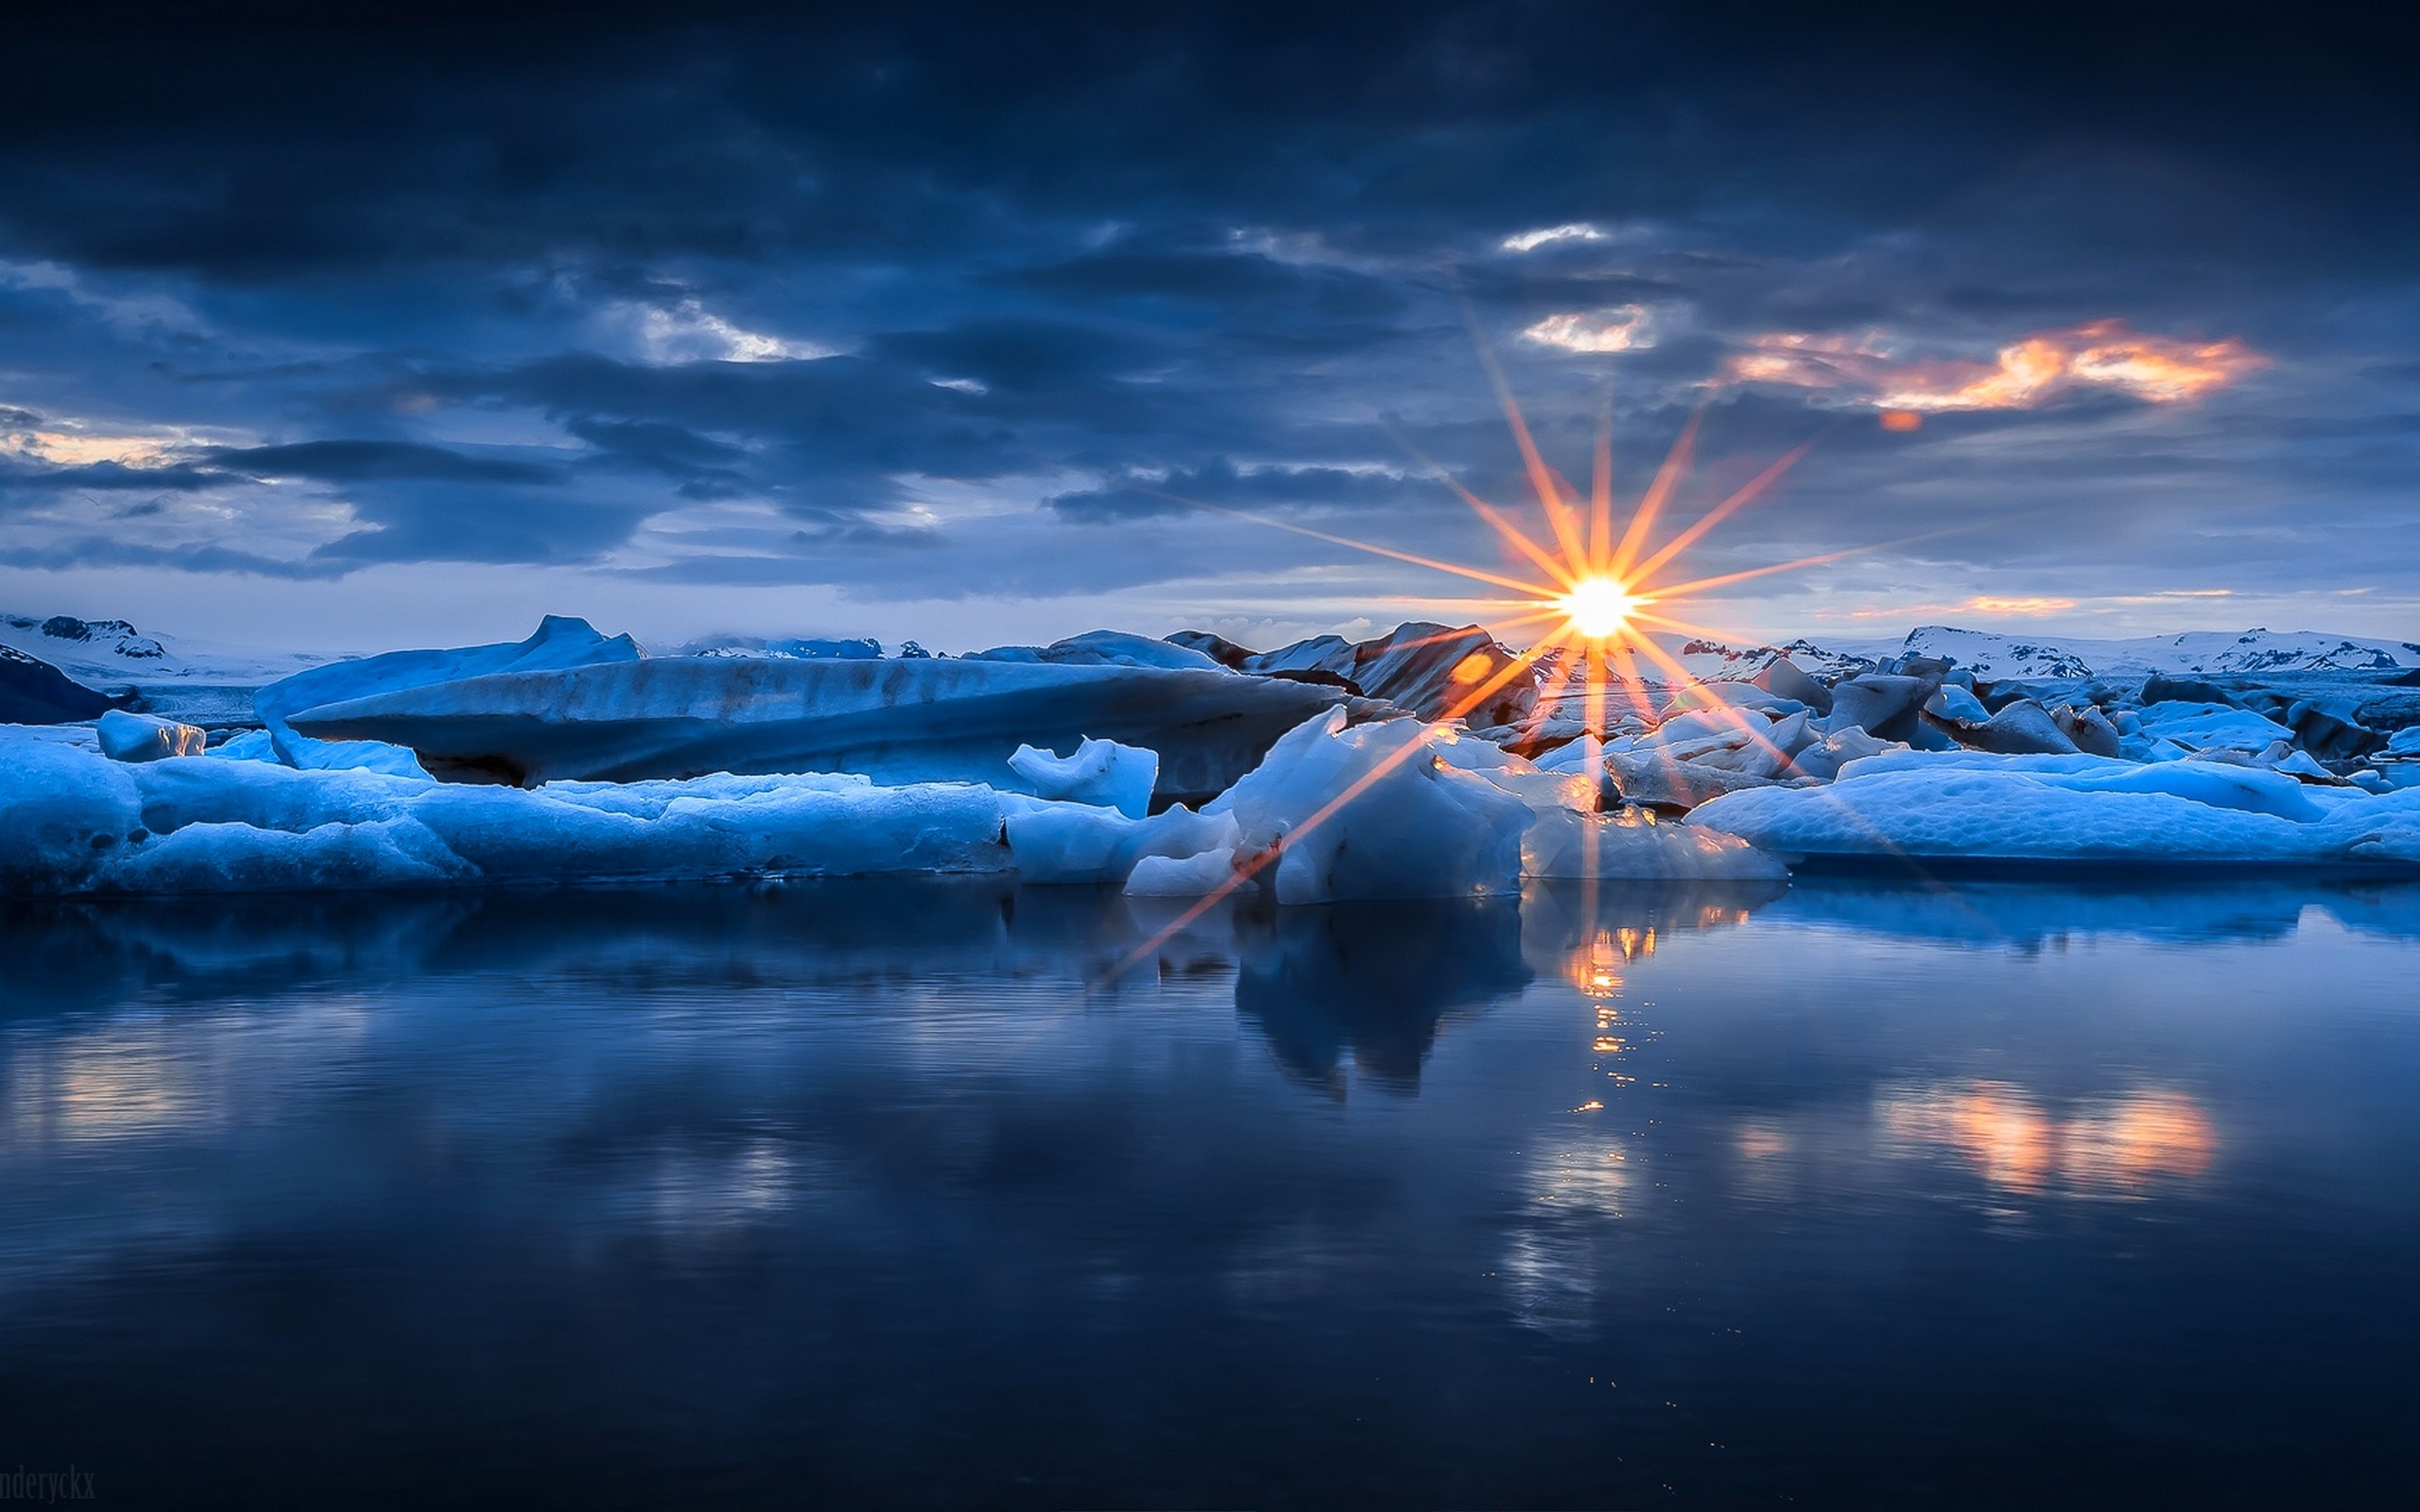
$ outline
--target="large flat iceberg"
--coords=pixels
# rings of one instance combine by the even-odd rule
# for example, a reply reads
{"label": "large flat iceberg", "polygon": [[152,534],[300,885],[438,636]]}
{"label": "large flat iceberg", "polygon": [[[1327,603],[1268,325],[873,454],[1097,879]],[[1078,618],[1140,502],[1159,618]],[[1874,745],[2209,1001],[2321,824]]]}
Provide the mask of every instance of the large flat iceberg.
{"label": "large flat iceberg", "polygon": [[886,782],[959,781],[1032,793],[1041,789],[1011,761],[1020,745],[1070,753],[1089,737],[1153,750],[1160,756],[1155,791],[1164,799],[1200,799],[1222,791],[1255,765],[1281,734],[1344,699],[1339,690],[1206,669],[939,659],[771,661],[699,657],[660,659],[543,671],[512,671],[378,692],[292,713],[290,727],[312,739],[385,741],[410,748],[433,775],[531,784],[568,779],[619,781],[679,779],[710,773],[854,772]]}

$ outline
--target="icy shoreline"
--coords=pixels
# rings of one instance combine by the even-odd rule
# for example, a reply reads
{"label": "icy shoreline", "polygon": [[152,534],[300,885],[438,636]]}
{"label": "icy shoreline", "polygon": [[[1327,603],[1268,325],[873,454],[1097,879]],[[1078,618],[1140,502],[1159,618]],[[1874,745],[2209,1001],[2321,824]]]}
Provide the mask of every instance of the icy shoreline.
{"label": "icy shoreline", "polygon": [[93,721],[0,729],[0,894],[73,896],[596,884],[923,873],[996,874],[1180,899],[1243,890],[1290,903],[1369,898],[1500,896],[1530,878],[1775,881],[1792,865],[2026,868],[2284,868],[2393,876],[2420,871],[2420,696],[2400,666],[2119,681],[2087,675],[1993,681],[1937,655],[1808,670],[1775,651],[1756,659],[1754,679],[1653,688],[1615,701],[1593,729],[1585,706],[1542,700],[1531,670],[1478,629],[1413,625],[1358,645],[1330,637],[1263,655],[1202,635],[1162,642],[1110,631],[960,658],[883,657],[870,642],[797,643],[793,652],[659,658],[578,620],[549,619],[525,642],[326,662],[256,689],[251,730],[230,733],[112,708]]}

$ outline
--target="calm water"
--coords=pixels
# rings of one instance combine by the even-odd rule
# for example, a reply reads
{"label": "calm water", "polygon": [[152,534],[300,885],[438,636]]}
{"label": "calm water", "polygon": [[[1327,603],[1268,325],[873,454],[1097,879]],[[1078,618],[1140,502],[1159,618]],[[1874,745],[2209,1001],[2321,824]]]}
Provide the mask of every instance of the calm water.
{"label": "calm water", "polygon": [[1116,974],[1165,917],[1092,892],[867,885],[65,909],[0,914],[0,1471],[78,1469],[118,1503],[925,1506],[2410,1505],[2419,1499],[2420,892],[2302,885],[2141,891],[1803,881],[1786,893],[1553,890],[1507,905],[1377,906],[1212,916]]}

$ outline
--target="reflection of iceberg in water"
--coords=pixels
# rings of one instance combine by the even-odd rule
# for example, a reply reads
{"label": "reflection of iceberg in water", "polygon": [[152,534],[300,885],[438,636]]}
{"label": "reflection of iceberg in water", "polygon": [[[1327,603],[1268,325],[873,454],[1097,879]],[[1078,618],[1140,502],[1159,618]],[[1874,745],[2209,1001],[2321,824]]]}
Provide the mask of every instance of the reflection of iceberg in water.
{"label": "reflection of iceberg in water", "polygon": [[1775,911],[1776,921],[1899,936],[2036,950],[2072,936],[2117,935],[2159,940],[2282,939],[2298,931],[2307,908],[2320,908],[2355,932],[2420,939],[2420,883],[2224,880],[2199,885],[2136,879],[1961,880],[1953,886],[1895,878],[1812,875],[1797,879]]}
{"label": "reflection of iceberg in water", "polygon": [[[1631,972],[1679,936],[1737,927],[1786,891],[1787,883],[1662,883],[1533,881],[1523,896],[1523,946],[1534,970],[1570,984],[1594,1008],[1588,1048],[1597,1067],[1611,1069],[1614,1087],[1634,1084],[1619,1069],[1641,1038],[1637,1006],[1624,1003]],[[1621,1220],[1649,1181],[1638,1143],[1591,1122],[1530,1154],[1521,1175],[1527,1198],[1498,1261],[1498,1273],[1512,1314],[1525,1327],[1557,1337],[1584,1337],[1594,1324],[1604,1223]],[[1603,1105],[1592,1101],[1574,1112],[1597,1114]]]}
{"label": "reflection of iceberg in water", "polygon": [[[1737,926],[1785,892],[1787,883],[1532,883],[1524,894],[1524,944],[1534,970],[1559,977],[1599,1005],[1597,1028],[1608,1031],[1620,1021],[1612,1004],[1621,997],[1630,970],[1675,935]],[[1594,1048],[1600,1054],[1616,1054],[1628,1047],[1620,1037],[1600,1032]]]}
{"label": "reflection of iceberg in water", "polygon": [[1735,926],[1785,894],[1789,884],[1776,882],[1718,883],[1532,882],[1524,889],[1522,939],[1534,970],[1564,979],[1588,997],[1603,1000],[1618,996],[1629,966],[1654,954],[1659,943],[1674,935]]}
{"label": "reflection of iceberg in water", "polygon": [[1276,910],[1265,936],[1245,950],[1236,985],[1237,1011],[1260,1026],[1276,1057],[1288,1070],[1340,1095],[1344,1088],[1340,1062],[1349,1048],[1357,1071],[1384,1086],[1407,1091],[1417,1087],[1421,1066],[1446,1014],[1519,991],[1532,977],[1523,961],[1521,911],[1509,900],[1347,904]]}
{"label": "reflection of iceberg in water", "polygon": [[2214,1124],[2196,1099],[2174,1090],[2142,1089],[2078,1105],[2064,1114],[2054,1112],[2021,1089],[2003,1083],[1978,1081],[1959,1085],[1889,1088],[1876,1094],[1876,1110],[1883,1154],[1906,1158],[1945,1152],[1957,1157],[1993,1188],[2031,1195],[2058,1187],[2094,1194],[2133,1194],[2163,1182],[2189,1182],[2208,1173],[2221,1143]]}

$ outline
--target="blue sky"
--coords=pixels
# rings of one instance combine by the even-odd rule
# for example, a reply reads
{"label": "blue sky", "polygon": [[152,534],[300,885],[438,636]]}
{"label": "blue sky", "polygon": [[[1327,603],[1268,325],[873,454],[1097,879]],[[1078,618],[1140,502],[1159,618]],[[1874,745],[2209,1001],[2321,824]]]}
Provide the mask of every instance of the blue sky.
{"label": "blue sky", "polygon": [[1822,438],[1782,488],[1691,551],[1709,575],[1891,541],[1907,543],[1728,589],[1695,615],[1743,636],[1876,637],[1929,621],[2098,635],[2263,625],[2409,636],[2420,630],[2420,33],[2355,9],[1912,8],[1400,6],[1100,9],[900,9],[804,20],[772,9],[408,10],[76,9],[27,16],[0,62],[0,608],[125,616],[169,632],[337,650],[516,635],[548,610],[666,642],[706,632],[872,634],[961,648],[1114,625],[1155,633],[1192,625],[1259,643],[1413,617],[1488,618],[1473,585],[1175,502],[1190,498],[1493,569],[1511,558],[1414,453],[1490,499],[1522,499],[1521,469],[1478,355],[1494,353],[1559,466],[1583,475],[1598,415],[1613,413],[1618,493],[1634,497],[1691,413],[1704,412],[1701,465],[1675,503],[1681,521],[1793,445]]}

